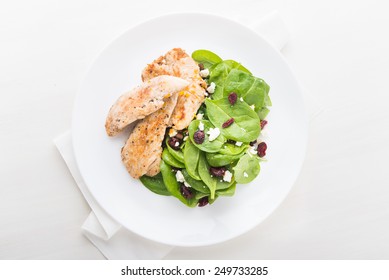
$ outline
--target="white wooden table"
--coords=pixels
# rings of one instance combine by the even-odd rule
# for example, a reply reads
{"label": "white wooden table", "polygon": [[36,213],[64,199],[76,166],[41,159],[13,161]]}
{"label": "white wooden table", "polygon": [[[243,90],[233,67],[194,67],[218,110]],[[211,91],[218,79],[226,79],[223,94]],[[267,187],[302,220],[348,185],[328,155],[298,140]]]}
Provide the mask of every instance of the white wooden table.
{"label": "white wooden table", "polygon": [[109,42],[137,22],[161,14],[183,11],[204,11],[232,17],[246,16],[247,23],[277,8],[290,28],[291,39],[283,52],[306,90],[305,95],[308,110],[314,113],[311,117],[308,149],[305,162],[299,178],[287,199],[267,220],[245,235],[226,243],[204,248],[174,249],[166,258],[267,259],[389,259],[389,32],[388,1],[331,0],[327,1],[294,0],[232,1],[168,1],[74,1],[0,1],[0,259],[102,259],[103,255],[81,234],[80,227],[89,213],[89,209],[52,142],[53,138],[70,128],[73,102],[78,87],[93,60]]}

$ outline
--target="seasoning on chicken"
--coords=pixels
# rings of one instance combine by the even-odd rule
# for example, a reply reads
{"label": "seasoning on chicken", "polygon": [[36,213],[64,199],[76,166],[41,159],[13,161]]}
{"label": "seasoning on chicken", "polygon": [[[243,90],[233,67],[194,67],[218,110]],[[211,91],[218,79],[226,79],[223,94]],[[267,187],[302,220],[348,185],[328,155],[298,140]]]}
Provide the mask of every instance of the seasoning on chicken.
{"label": "seasoning on chicken", "polygon": [[142,73],[142,80],[146,81],[161,75],[172,75],[186,80],[190,83],[188,87],[179,94],[177,104],[174,110],[170,121],[169,126],[173,126],[176,130],[181,130],[188,127],[195,114],[204,100],[205,94],[206,83],[200,76],[199,71],[199,67],[195,61],[184,51],[180,48],[174,48],[162,56],[155,60],[144,69]]}
{"label": "seasoning on chicken", "polygon": [[116,135],[120,132],[127,126],[136,120],[141,119],[160,109],[171,95],[182,90],[189,85],[189,82],[183,79],[171,76],[163,75],[149,80],[131,90],[120,97],[111,108],[107,117],[105,126],[107,134],[110,136]]}
{"label": "seasoning on chicken", "polygon": [[148,175],[153,176],[160,172],[159,165],[162,153],[162,142],[164,138],[165,131],[169,123],[170,118],[175,107],[176,106],[178,94],[176,93],[167,99],[163,107],[142,120],[136,125],[134,129],[122,150],[121,154],[123,163],[130,174],[133,178],[138,178],[147,173]]}

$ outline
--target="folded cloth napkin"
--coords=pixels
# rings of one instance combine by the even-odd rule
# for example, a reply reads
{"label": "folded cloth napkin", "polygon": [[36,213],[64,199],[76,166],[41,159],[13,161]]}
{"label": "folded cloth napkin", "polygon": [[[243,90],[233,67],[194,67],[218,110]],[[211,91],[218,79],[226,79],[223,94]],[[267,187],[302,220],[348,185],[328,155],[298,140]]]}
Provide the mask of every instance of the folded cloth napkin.
{"label": "folded cloth napkin", "polygon": [[[91,212],[82,226],[84,235],[96,246],[107,259],[161,259],[171,251],[174,247],[154,242],[139,236],[123,228],[104,211],[95,200],[86,186],[78,169],[74,155],[70,130],[53,140],[63,158],[83,195],[91,208]],[[280,50],[284,47],[288,39],[288,34],[285,23],[277,12],[273,12],[249,26],[261,35],[276,48]]]}

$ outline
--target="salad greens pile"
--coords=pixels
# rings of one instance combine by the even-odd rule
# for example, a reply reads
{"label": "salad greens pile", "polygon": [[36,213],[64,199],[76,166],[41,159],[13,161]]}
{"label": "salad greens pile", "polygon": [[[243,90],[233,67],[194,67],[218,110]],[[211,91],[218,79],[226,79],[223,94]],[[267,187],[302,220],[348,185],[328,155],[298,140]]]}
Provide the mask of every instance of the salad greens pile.
{"label": "salad greens pile", "polygon": [[173,196],[189,207],[202,206],[213,203],[219,196],[232,196],[235,192],[236,184],[247,184],[256,178],[260,172],[260,162],[266,151],[266,143],[261,143],[256,148],[255,144],[261,132],[261,126],[269,111],[268,107],[272,105],[269,96],[269,85],[263,80],[255,76],[241,64],[233,60],[222,60],[219,56],[208,50],[197,50],[192,53],[192,58],[199,64],[200,70],[205,70],[208,75],[205,79],[207,83],[209,95],[198,111],[197,116],[190,124],[187,130],[178,132],[180,137],[167,133],[165,140],[161,164],[161,172],[153,177],[143,176],[139,179],[149,190],[160,195]]}

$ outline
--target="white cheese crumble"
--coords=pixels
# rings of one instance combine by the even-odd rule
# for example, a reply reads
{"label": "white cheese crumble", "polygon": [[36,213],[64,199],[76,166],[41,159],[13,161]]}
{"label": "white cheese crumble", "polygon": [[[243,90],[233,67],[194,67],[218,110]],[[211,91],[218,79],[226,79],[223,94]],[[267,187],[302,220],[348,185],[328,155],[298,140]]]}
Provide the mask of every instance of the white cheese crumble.
{"label": "white cheese crumble", "polygon": [[250,148],[249,151],[251,154],[256,154],[257,152],[257,151],[254,146]]}
{"label": "white cheese crumble", "polygon": [[235,145],[240,147],[241,145],[242,147],[243,142],[236,142]]}
{"label": "white cheese crumble", "polygon": [[177,142],[175,143],[175,147],[177,147],[181,144],[178,142]]}
{"label": "white cheese crumble", "polygon": [[216,86],[217,85],[213,82],[211,82],[210,86],[207,88],[207,92],[212,94],[213,93],[214,93]]}
{"label": "white cheese crumble", "polygon": [[187,141],[188,137],[189,136],[185,136],[183,139],[183,141]]}
{"label": "white cheese crumble", "polygon": [[202,78],[205,78],[209,76],[209,69],[203,69],[205,70],[201,70],[199,73]]}
{"label": "white cheese crumble", "polygon": [[224,176],[223,175],[223,180],[227,182],[231,182],[232,177],[232,173],[230,171],[226,170]]}
{"label": "white cheese crumble", "polygon": [[177,183],[178,182],[185,183],[183,184],[187,187],[191,187],[185,180],[185,179],[181,171],[179,169],[176,173],[175,177],[176,176]]}
{"label": "white cheese crumble", "polygon": [[244,171],[243,176],[247,178],[248,177],[249,177],[247,173],[245,172]]}
{"label": "white cheese crumble", "polygon": [[183,182],[186,187],[191,188],[191,185],[190,185],[185,181]]}
{"label": "white cheese crumble", "polygon": [[204,94],[205,97],[208,97],[209,95],[207,91],[205,91]]}
{"label": "white cheese crumble", "polygon": [[251,105],[250,108],[253,110],[255,110],[255,105]]}
{"label": "white cheese crumble", "polygon": [[179,169],[176,173],[176,176],[175,174],[177,182],[183,182],[181,183],[185,182],[185,179],[181,171]]}
{"label": "white cheese crumble", "polygon": [[202,131],[204,130],[204,125],[201,121],[198,126],[198,129]]}
{"label": "white cheese crumble", "polygon": [[205,114],[199,113],[196,115],[196,119],[198,120],[202,120],[203,119],[203,115]]}
{"label": "white cheese crumble", "polygon": [[209,141],[211,142],[215,140],[220,134],[220,132],[219,128],[210,128],[208,132],[207,133],[209,136]]}
{"label": "white cheese crumble", "polygon": [[173,129],[170,129],[169,132],[169,136],[172,137],[176,136],[177,135],[177,131]]}
{"label": "white cheese crumble", "polygon": [[242,101],[244,101],[242,97],[240,97],[240,101],[244,102]]}

